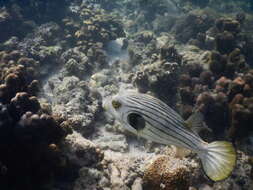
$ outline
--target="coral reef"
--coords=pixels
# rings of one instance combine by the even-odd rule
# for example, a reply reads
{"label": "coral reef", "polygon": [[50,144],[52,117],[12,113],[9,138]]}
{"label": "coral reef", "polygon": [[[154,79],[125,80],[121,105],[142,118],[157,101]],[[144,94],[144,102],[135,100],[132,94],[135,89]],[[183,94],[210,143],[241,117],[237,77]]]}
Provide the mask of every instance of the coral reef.
{"label": "coral reef", "polygon": [[[50,189],[81,190],[102,189],[106,190],[177,189],[252,189],[252,159],[244,154],[252,154],[253,116],[253,54],[252,1],[248,0],[243,1],[235,0],[228,1],[216,0],[155,0],[105,0],[101,1],[87,0],[10,0],[0,1],[0,176],[0,189]],[[230,178],[221,182],[213,183],[207,180],[197,165],[195,154],[191,153],[184,158],[174,158],[180,155],[171,155],[173,148],[156,144],[134,137],[121,128],[120,124],[109,118],[105,119],[101,104],[103,99],[122,90],[135,88],[140,92],[154,95],[174,108],[187,120],[193,112],[199,111],[203,113],[205,123],[212,130],[207,133],[199,133],[207,142],[215,140],[231,140],[238,149],[238,164]]]}

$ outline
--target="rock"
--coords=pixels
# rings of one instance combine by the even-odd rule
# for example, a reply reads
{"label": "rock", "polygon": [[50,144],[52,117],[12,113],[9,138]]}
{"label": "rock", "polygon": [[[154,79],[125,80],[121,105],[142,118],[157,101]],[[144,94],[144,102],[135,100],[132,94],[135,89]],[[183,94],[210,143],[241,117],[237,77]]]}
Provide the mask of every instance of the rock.
{"label": "rock", "polygon": [[118,152],[125,152],[127,151],[129,147],[128,146],[128,142],[127,144],[126,139],[124,135],[119,135],[113,134],[115,135],[101,137],[97,139],[94,141],[97,145],[98,146],[103,150],[107,150],[108,149]]}
{"label": "rock", "polygon": [[131,190],[143,190],[142,185],[142,179],[141,178],[137,178],[134,182],[131,188]]}
{"label": "rock", "polygon": [[102,179],[102,172],[96,169],[87,167],[84,167],[79,170],[79,177],[75,182],[73,189],[76,190],[95,190],[100,187],[99,186],[98,181]]}
{"label": "rock", "polygon": [[91,90],[86,82],[80,81],[77,77],[71,76],[73,77],[65,77],[61,78],[60,76],[54,76],[48,80],[47,85],[43,88],[47,96],[50,97],[51,101],[55,103],[55,106],[52,107],[53,111],[54,111],[66,117],[68,117],[72,124],[74,129],[79,131],[86,137],[93,133],[95,129],[93,125],[96,120],[98,113],[102,111],[101,102],[101,97],[97,97],[94,91]]}
{"label": "rock", "polygon": [[71,162],[83,167],[84,166],[89,167],[93,167],[97,166],[101,162],[103,158],[103,154],[96,145],[92,142],[88,140],[83,137],[78,133],[74,132],[72,135],[68,135],[65,142],[65,146],[64,151],[65,151],[68,158]]}

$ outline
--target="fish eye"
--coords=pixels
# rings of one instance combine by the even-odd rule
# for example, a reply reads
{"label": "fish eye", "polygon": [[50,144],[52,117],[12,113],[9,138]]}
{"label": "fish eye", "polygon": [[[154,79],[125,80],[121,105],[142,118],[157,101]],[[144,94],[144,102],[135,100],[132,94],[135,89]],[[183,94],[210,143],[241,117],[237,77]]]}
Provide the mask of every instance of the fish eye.
{"label": "fish eye", "polygon": [[122,105],[119,101],[113,100],[112,103],[113,108],[115,109],[119,109]]}
{"label": "fish eye", "polygon": [[138,131],[144,128],[145,128],[145,123],[146,123],[144,118],[140,115],[136,113],[131,113],[127,116],[127,120],[129,124],[129,125]]}

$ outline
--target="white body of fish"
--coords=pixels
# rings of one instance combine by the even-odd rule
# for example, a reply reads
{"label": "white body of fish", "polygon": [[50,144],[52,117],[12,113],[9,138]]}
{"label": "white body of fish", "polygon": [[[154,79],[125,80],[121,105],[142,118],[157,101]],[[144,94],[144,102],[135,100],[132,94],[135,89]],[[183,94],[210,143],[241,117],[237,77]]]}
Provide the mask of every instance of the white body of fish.
{"label": "white body of fish", "polygon": [[188,128],[186,123],[179,114],[178,114],[166,104],[158,99],[145,94],[130,92],[125,92],[117,95],[104,101],[103,106],[106,110],[128,130],[137,135],[160,144],[173,145],[189,149],[198,154],[201,160],[205,172],[208,177],[214,181],[219,181],[225,179],[231,174],[236,162],[236,153],[231,143],[224,141],[217,141],[210,143],[204,141],[196,134]]}

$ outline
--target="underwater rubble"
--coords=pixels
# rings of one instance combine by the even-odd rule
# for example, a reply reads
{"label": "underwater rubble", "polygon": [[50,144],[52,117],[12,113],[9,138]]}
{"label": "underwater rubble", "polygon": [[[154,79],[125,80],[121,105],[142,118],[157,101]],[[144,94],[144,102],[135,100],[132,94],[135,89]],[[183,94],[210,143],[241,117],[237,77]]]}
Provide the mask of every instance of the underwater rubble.
{"label": "underwater rubble", "polygon": [[[253,188],[253,30],[253,1],[185,0],[139,0],[133,1],[125,0],[115,1],[103,0],[99,1],[87,0],[28,0],[0,1],[0,189],[14,190],[18,189],[107,190],[200,190],[211,189],[215,190],[232,189],[244,190]],[[226,180],[214,183],[205,176],[200,163],[195,154],[170,146],[159,145],[133,136],[112,119],[107,117],[102,107],[102,100],[125,89],[137,90],[138,92],[150,94],[160,99],[179,112],[186,121],[196,110],[203,113],[206,126],[198,134],[208,142],[215,140],[230,140],[237,149],[237,165],[231,176]]]}

